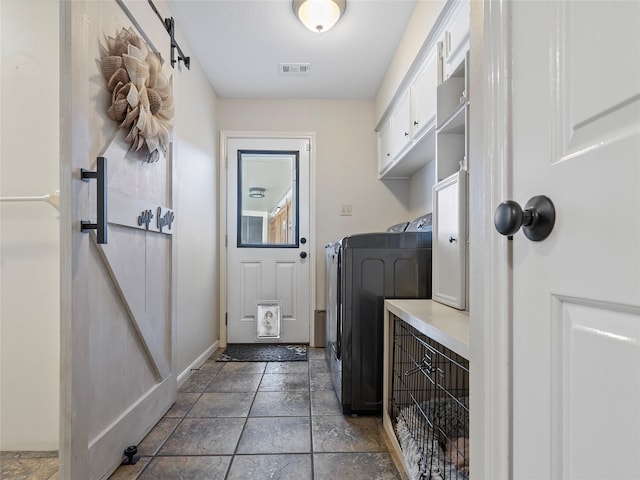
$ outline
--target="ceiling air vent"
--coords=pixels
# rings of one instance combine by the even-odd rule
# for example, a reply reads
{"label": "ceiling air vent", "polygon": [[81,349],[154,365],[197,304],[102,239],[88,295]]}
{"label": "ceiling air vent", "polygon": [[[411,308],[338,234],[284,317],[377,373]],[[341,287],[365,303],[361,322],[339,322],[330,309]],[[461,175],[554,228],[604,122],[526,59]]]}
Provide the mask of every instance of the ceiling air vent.
{"label": "ceiling air vent", "polygon": [[310,69],[310,63],[279,63],[279,72],[282,74],[308,74]]}

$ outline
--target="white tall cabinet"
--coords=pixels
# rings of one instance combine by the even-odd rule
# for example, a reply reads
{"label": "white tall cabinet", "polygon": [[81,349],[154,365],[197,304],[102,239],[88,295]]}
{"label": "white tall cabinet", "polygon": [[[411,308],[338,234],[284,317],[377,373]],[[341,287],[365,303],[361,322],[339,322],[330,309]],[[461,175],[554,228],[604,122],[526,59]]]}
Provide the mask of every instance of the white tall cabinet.
{"label": "white tall cabinet", "polygon": [[461,62],[437,88],[436,153],[436,183],[433,189],[434,225],[433,258],[433,300],[461,310],[467,310],[467,278],[468,253],[467,216],[468,205],[467,186],[468,162],[468,96],[467,69],[468,57],[466,53]]}
{"label": "white tall cabinet", "polygon": [[468,148],[467,144],[469,99],[467,82],[470,21],[470,0],[449,0],[429,35],[421,51],[378,126],[378,174],[380,179],[407,178],[426,166],[433,169],[434,189],[424,194],[433,196],[434,242],[433,299],[458,310],[468,310],[467,293],[467,265],[468,249],[467,226],[467,202]]}

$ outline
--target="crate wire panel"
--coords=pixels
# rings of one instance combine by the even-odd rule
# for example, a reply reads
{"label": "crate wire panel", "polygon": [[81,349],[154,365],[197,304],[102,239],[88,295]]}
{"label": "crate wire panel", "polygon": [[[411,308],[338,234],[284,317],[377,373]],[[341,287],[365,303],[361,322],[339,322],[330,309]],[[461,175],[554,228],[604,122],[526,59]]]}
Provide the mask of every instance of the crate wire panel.
{"label": "crate wire panel", "polygon": [[469,364],[468,360],[421,333],[400,319],[394,316],[393,353],[391,383],[391,397],[389,401],[389,412],[397,437],[402,449],[407,470],[413,480],[464,480],[469,478],[469,412],[468,403],[469,381]]}

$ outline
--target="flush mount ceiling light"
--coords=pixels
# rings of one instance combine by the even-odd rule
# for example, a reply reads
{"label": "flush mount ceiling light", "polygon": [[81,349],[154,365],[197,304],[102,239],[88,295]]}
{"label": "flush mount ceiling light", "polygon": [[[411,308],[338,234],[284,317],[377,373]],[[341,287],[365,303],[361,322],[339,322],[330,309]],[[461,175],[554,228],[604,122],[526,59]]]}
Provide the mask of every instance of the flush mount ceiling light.
{"label": "flush mount ceiling light", "polygon": [[332,28],[345,11],[346,5],[346,0],[293,0],[293,10],[303,24],[310,30],[316,32],[325,32]]}
{"label": "flush mount ceiling light", "polygon": [[257,187],[250,187],[249,190],[249,197],[254,198],[264,198],[266,189],[265,188]]}

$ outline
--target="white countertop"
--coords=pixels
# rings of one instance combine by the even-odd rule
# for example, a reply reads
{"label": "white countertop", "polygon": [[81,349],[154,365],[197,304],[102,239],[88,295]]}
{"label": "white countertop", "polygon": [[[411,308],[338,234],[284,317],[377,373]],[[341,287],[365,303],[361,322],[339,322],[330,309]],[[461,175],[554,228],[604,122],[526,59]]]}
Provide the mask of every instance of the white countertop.
{"label": "white countertop", "polygon": [[470,355],[469,342],[469,317],[468,313],[441,304],[432,300],[411,299],[407,300],[385,300],[385,308],[427,336],[433,339],[467,359]]}

